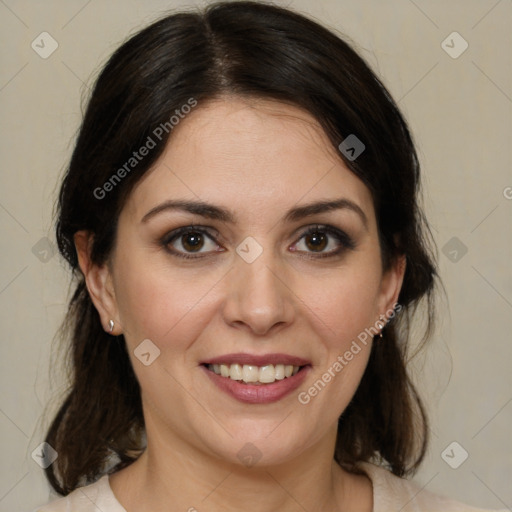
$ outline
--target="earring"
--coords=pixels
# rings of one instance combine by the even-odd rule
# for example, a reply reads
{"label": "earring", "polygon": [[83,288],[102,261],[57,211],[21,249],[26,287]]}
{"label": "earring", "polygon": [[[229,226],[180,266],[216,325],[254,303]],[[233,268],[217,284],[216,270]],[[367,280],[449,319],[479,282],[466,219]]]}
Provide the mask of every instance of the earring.
{"label": "earring", "polygon": [[385,316],[381,314],[379,318],[380,322],[378,325],[379,325],[380,331],[378,335],[379,339],[382,339],[383,337],[383,336],[382,332],[387,322],[385,322]]}
{"label": "earring", "polygon": [[110,333],[112,333],[114,328],[114,322],[113,320],[109,320],[109,327]]}

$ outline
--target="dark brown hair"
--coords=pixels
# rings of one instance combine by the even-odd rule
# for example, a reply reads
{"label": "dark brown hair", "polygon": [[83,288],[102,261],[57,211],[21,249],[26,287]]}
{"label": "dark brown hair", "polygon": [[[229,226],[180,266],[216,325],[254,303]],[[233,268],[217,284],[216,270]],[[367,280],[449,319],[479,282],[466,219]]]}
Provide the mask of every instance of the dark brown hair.
{"label": "dark brown hair", "polygon": [[[143,450],[144,424],[139,385],[129,360],[123,335],[113,338],[103,330],[98,314],[91,301],[78,265],[73,236],[78,230],[89,230],[95,236],[90,257],[96,265],[107,262],[115,237],[118,216],[130,191],[160,156],[172,131],[164,132],[161,140],[154,136],[155,128],[169,123],[170,116],[193,98],[199,104],[227,95],[273,99],[302,108],[318,120],[335,148],[352,133],[365,144],[365,151],[354,160],[339,151],[340,158],[367,185],[373,196],[385,268],[400,254],[405,255],[407,266],[399,300],[402,309],[384,330],[384,340],[373,345],[369,363],[353,399],[340,418],[334,459],[346,469],[357,472],[356,463],[376,459],[400,476],[414,472],[426,452],[427,426],[426,414],[406,371],[410,319],[420,303],[427,305],[426,341],[433,321],[433,293],[436,277],[431,236],[418,203],[420,173],[418,160],[408,127],[387,90],[360,56],[337,35],[304,16],[273,5],[245,1],[215,3],[200,11],[168,15],[131,37],[111,56],[95,83],[59,195],[56,229],[59,250],[71,267],[76,283],[65,324],[69,346],[70,385],[45,439],[60,455],[45,472],[54,490],[64,495],[110,471],[115,471],[132,463]],[[108,194],[98,192],[150,137],[156,145],[145,157],[108,188]]]}

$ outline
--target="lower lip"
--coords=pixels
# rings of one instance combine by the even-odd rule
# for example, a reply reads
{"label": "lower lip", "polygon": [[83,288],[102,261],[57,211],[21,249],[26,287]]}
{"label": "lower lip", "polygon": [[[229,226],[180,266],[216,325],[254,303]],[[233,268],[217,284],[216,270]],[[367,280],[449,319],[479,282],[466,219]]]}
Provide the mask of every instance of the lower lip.
{"label": "lower lip", "polygon": [[239,401],[247,403],[259,404],[276,402],[292,392],[300,386],[304,380],[309,370],[309,366],[303,367],[298,373],[293,376],[267,384],[255,385],[247,384],[242,381],[236,381],[229,378],[218,375],[204,366],[202,366],[203,369],[214,384],[218,386],[220,389]]}

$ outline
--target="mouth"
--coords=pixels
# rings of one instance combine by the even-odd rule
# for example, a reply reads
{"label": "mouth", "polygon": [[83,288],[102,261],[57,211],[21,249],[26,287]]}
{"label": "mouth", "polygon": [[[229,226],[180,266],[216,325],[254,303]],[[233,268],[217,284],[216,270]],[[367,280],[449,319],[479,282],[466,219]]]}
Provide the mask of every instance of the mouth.
{"label": "mouth", "polygon": [[304,359],[284,354],[271,354],[264,356],[258,356],[247,354],[230,354],[206,361],[201,364],[210,380],[221,390],[239,401],[249,403],[267,403],[279,400],[297,388],[304,380],[311,366],[310,362]]}

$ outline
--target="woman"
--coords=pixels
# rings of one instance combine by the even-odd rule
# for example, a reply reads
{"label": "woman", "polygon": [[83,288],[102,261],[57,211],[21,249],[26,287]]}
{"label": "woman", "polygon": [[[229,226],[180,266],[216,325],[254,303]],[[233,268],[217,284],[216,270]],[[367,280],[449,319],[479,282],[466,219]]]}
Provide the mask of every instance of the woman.
{"label": "woman", "polygon": [[224,510],[472,511],[477,509],[428,493],[403,478],[417,470],[427,447],[427,418],[405,368],[409,321],[423,303],[431,325],[433,318],[432,296],[437,277],[426,225],[418,205],[419,165],[408,128],[388,92],[357,54],[345,42],[315,23],[286,9],[252,2],[217,3],[200,12],[167,16],[131,38],[116,51],[97,80],[60,193],[57,232],[59,248],[78,278],[68,316],[73,374],[70,390],[45,439],[59,455],[46,472],[53,489],[66,497],[37,510],[42,512]]}

